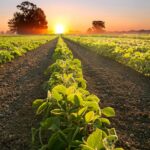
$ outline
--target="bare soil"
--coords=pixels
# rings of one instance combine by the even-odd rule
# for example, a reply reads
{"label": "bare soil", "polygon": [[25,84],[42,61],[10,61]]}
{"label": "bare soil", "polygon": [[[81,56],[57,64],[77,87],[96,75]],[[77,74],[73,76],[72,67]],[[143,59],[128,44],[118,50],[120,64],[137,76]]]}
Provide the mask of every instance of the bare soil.
{"label": "bare soil", "polygon": [[51,56],[56,45],[56,39],[50,42],[41,46],[33,51],[27,53],[23,56],[17,58],[11,62],[0,66],[0,150],[29,150],[31,147],[31,128],[36,121],[35,115],[31,106],[34,99],[39,98],[46,98],[46,92],[42,90],[41,85],[48,79],[43,74],[47,67],[51,64],[52,60],[51,61]]}
{"label": "bare soil", "polygon": [[150,116],[149,112],[150,108],[150,78],[146,77],[130,68],[123,65],[106,57],[100,56],[84,47],[81,46],[68,40],[65,40],[69,47],[72,51],[75,57],[79,58],[81,60],[83,67],[83,71],[85,79],[87,80],[88,88],[90,91],[100,97],[101,100],[100,107],[111,106],[116,110],[116,117],[111,119],[112,127],[116,128],[119,139],[118,145],[123,147],[126,150],[150,150]]}

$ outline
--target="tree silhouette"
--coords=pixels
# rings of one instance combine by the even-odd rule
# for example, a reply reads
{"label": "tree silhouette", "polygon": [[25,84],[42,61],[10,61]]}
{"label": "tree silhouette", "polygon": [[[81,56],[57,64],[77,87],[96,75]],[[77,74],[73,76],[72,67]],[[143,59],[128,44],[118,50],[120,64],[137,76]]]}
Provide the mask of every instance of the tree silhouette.
{"label": "tree silhouette", "polygon": [[86,31],[89,33],[103,33],[104,31],[105,26],[105,22],[103,21],[93,21],[92,24],[93,26]]}
{"label": "tree silhouette", "polygon": [[34,4],[30,2],[26,1],[25,1],[18,5],[17,4],[17,8],[21,11],[17,12],[15,12],[13,17],[10,21],[9,19],[8,25],[10,29],[11,32],[15,33],[15,32],[19,34],[37,34],[46,33],[47,31],[48,26],[47,25],[46,17],[43,10],[40,8],[39,8]]}

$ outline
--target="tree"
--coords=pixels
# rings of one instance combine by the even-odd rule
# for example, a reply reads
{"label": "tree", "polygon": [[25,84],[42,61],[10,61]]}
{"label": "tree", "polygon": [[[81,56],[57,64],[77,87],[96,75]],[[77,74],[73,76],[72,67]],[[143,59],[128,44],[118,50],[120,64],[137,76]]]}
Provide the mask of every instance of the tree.
{"label": "tree", "polygon": [[100,33],[98,32],[103,32],[105,30],[103,30],[105,27],[105,23],[102,21],[93,21],[92,25],[93,23],[93,29],[94,31]]}
{"label": "tree", "polygon": [[89,33],[103,33],[104,31],[105,26],[105,22],[103,21],[93,21],[92,24],[93,25],[91,29],[90,27],[87,31]]}
{"label": "tree", "polygon": [[46,33],[48,28],[47,24],[46,17],[43,10],[40,8],[39,8],[34,4],[30,2],[26,1],[25,1],[18,5],[17,6],[18,10],[19,8],[19,12],[15,12],[13,17],[10,21],[9,19],[8,25],[10,29],[11,32],[15,33],[15,32],[19,34],[37,34]]}

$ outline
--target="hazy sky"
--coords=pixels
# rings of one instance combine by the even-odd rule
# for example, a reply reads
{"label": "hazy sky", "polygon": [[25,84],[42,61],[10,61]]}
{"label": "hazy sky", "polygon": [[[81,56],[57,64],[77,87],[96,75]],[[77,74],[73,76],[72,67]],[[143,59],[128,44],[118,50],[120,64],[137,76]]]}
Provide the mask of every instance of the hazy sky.
{"label": "hazy sky", "polygon": [[[44,10],[47,17],[47,19],[49,23],[49,29],[54,29],[55,24],[60,23],[64,24],[64,26],[70,30],[75,30],[86,31],[88,27],[90,27],[93,20],[101,20],[105,21],[106,25],[106,30],[119,30],[142,29],[150,29],[150,0],[30,0],[30,1],[35,3],[36,4]],[[0,0],[0,30],[4,30],[8,29],[7,25],[8,19],[12,18],[13,14],[17,9],[16,10],[16,5],[21,3],[24,0]]]}

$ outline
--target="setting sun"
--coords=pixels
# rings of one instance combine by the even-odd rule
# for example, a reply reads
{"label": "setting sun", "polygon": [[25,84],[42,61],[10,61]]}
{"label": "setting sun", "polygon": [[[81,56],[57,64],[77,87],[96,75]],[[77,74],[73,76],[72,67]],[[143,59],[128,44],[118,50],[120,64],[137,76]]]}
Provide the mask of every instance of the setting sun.
{"label": "setting sun", "polygon": [[64,26],[61,24],[57,24],[55,28],[55,32],[56,34],[60,34],[64,33]]}

